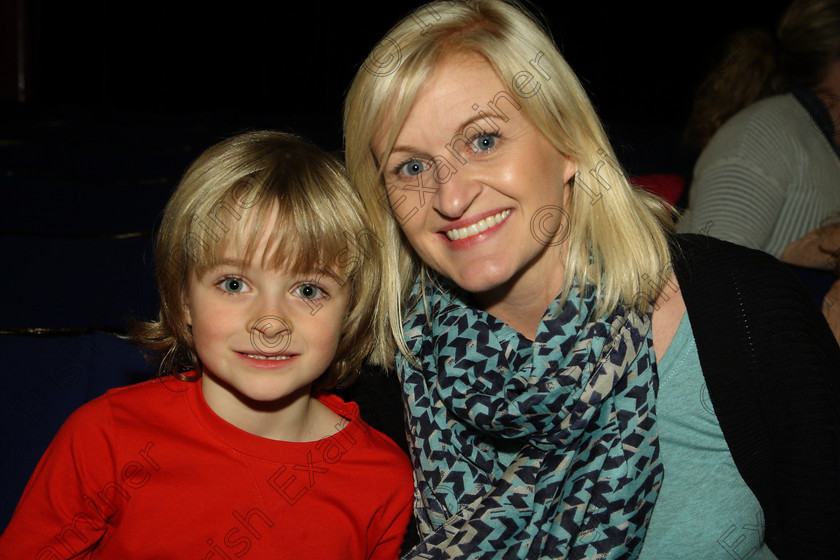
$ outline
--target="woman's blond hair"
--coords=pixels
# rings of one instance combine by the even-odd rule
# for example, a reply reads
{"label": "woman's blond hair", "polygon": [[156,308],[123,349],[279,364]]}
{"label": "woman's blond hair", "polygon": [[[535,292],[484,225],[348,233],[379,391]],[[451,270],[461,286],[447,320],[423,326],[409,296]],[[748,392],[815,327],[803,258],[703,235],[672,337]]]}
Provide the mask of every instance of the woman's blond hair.
{"label": "woman's blond hair", "polygon": [[[363,360],[374,350],[374,339],[369,336],[378,302],[381,244],[368,226],[365,209],[338,159],[297,136],[277,131],[255,131],[234,136],[209,148],[189,167],[166,206],[157,236],[155,260],[160,303],[159,320],[134,325],[135,338],[160,356],[161,374],[178,373],[201,367],[183,305],[189,274],[200,274],[224,259],[226,247],[235,246],[243,259],[251,259],[265,234],[277,240],[271,252],[263,255],[263,265],[304,273],[329,275],[342,285],[349,281],[350,301],[335,359],[329,371],[316,384],[322,390],[352,382]],[[374,352],[374,359],[381,361],[382,352]]]}
{"label": "woman's blond hair", "polygon": [[[668,275],[669,251],[665,231],[674,226],[670,210],[663,201],[629,184],[618,163],[601,124],[583,88],[546,31],[530,13],[516,3],[497,0],[471,0],[459,2],[432,2],[416,9],[395,25],[377,45],[358,71],[346,97],[344,111],[345,155],[349,173],[371,215],[377,235],[385,241],[382,314],[377,317],[377,336],[394,341],[402,353],[407,354],[402,331],[403,302],[423,267],[389,211],[382,171],[404,119],[436,64],[451,53],[474,53],[486,59],[509,90],[498,93],[522,112],[577,169],[572,190],[571,220],[563,297],[575,281],[598,287],[601,312],[612,311],[619,301],[646,309]],[[385,138],[385,154],[374,154],[371,148],[375,140]]]}

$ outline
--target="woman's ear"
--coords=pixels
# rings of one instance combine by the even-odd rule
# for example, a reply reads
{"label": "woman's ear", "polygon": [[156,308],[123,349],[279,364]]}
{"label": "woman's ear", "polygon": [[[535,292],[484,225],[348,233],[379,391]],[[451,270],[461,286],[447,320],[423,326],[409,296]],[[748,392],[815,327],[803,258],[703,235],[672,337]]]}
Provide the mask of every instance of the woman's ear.
{"label": "woman's ear", "polygon": [[577,165],[573,160],[567,157],[565,162],[564,171],[564,177],[567,179],[563,186],[564,191],[563,196],[563,203],[565,208],[570,208],[572,197],[572,192],[575,182],[575,177],[577,173]]}

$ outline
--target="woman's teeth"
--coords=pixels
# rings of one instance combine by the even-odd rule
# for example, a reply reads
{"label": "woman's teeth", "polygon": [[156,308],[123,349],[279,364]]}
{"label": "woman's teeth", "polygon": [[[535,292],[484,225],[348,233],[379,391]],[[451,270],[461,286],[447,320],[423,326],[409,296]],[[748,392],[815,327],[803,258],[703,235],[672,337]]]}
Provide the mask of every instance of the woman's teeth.
{"label": "woman's teeth", "polygon": [[469,226],[462,228],[449,230],[445,232],[448,239],[454,241],[477,235],[499,223],[505,219],[512,211],[508,209],[501,212],[483,219]]}

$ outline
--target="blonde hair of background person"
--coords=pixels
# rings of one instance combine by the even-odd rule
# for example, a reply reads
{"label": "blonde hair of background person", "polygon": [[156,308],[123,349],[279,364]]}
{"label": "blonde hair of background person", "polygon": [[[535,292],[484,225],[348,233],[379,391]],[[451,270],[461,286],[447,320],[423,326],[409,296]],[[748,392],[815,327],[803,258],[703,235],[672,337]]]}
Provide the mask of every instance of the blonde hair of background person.
{"label": "blonde hair of background person", "polygon": [[830,67],[840,53],[840,3],[835,0],[794,0],[786,10],[779,22],[775,34],[761,29],[749,29],[733,34],[725,46],[722,57],[698,89],[684,136],[692,148],[701,150],[723,123],[742,109],[763,98],[788,91],[792,84],[799,84],[820,94],[822,85],[828,76]]}
{"label": "blonde hair of background person", "polygon": [[[437,14],[421,34],[410,19],[390,31],[371,52],[382,60],[369,59],[356,76],[347,95],[344,114],[346,165],[372,217],[378,237],[384,241],[383,292],[385,303],[377,322],[377,336],[394,342],[406,353],[402,331],[403,301],[422,266],[388,207],[382,173],[395,138],[412,105],[434,67],[447,52],[468,51],[484,57],[513,92],[512,96],[524,114],[564,156],[575,162],[576,171],[572,190],[564,294],[574,282],[596,285],[600,292],[600,311],[611,311],[619,301],[644,309],[662,288],[670,259],[665,233],[672,230],[672,218],[663,201],[629,184],[621,170],[601,124],[578,79],[539,24],[525,15],[513,2],[441,2],[427,5]],[[380,133],[386,136],[387,149],[380,162],[372,153],[371,144]],[[539,82],[539,91],[532,94],[527,85],[512,83],[524,70]],[[464,24],[474,18],[484,22],[472,32],[463,32]],[[458,43],[447,42],[448,35],[458,32]],[[482,107],[490,100],[475,99]],[[440,154],[450,159],[442,145]],[[495,33],[494,26],[506,31]]]}
{"label": "blonde hair of background person", "polygon": [[[275,236],[284,240],[283,250],[270,255],[276,265],[298,270],[322,270],[324,274],[336,273],[342,282],[350,282],[351,300],[344,326],[345,333],[336,352],[337,360],[319,384],[323,389],[347,385],[355,379],[362,361],[369,355],[382,361],[383,352],[368,334],[378,307],[380,243],[368,228],[365,211],[358,199],[343,194],[351,189],[340,161],[283,133],[268,131],[255,131],[220,142],[199,156],[168,203],[159,231],[155,254],[156,272],[161,302],[158,321],[134,325],[138,340],[148,348],[161,355],[160,374],[178,373],[195,368],[198,362],[191,334],[183,309],[183,295],[189,274],[206,270],[218,262],[221,247],[236,240],[246,240],[246,257],[251,255],[259,238],[253,228],[267,226],[277,213]],[[325,161],[323,167],[312,162],[316,155]]]}

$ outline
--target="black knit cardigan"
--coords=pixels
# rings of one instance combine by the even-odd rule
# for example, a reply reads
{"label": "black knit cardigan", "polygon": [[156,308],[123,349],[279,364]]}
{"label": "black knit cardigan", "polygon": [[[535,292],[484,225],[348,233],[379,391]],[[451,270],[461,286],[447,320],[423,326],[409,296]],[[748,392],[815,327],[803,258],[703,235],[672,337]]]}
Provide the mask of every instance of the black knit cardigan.
{"label": "black knit cardigan", "polygon": [[671,238],[674,268],[692,325],[701,365],[715,411],[739,472],[759,500],[765,516],[765,541],[779,559],[837,559],[840,542],[835,531],[840,532],[840,402],[837,397],[840,374],[840,348],[811,296],[786,266],[767,254],[700,235],[681,235]]}

